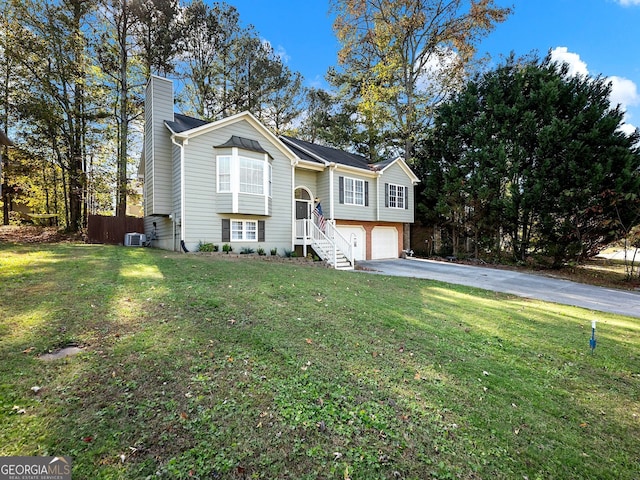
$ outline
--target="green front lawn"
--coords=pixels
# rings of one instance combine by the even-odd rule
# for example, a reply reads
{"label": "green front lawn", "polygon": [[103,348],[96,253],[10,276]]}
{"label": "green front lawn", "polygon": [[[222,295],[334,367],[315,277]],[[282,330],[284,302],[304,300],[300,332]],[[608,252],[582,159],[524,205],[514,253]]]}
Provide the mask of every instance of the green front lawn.
{"label": "green front lawn", "polygon": [[[73,244],[25,246],[0,243],[0,455],[71,455],[74,479],[170,479],[319,478],[360,479],[491,479],[638,478],[640,465],[640,320],[556,305],[437,282],[331,270],[315,266],[176,254],[156,250]],[[70,345],[86,347],[80,355],[50,362],[39,360],[38,355]],[[589,351],[591,320],[598,320],[598,345],[594,356]]]}

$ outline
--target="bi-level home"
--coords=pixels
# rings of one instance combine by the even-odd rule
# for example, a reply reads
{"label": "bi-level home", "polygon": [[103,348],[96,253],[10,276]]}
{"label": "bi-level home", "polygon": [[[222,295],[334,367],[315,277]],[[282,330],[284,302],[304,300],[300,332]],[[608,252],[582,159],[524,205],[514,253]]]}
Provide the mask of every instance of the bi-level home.
{"label": "bi-level home", "polygon": [[414,186],[419,180],[401,157],[372,165],[362,156],[284,136],[277,136],[247,111],[212,123],[174,112],[173,82],[153,75],[146,88],[144,148],[140,171],[144,181],[144,216],[147,235],[154,231],[153,246],[172,250],[195,251],[200,243],[212,243],[221,249],[226,243],[236,252],[247,249],[284,252],[297,250],[304,255],[313,252],[337,268],[352,268],[357,260],[397,258],[403,251],[403,230],[414,221]]}

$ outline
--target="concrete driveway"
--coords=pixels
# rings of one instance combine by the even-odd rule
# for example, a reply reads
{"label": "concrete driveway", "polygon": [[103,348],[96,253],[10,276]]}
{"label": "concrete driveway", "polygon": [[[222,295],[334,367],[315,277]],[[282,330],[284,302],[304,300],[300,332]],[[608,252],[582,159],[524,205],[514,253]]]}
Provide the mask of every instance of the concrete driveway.
{"label": "concrete driveway", "polygon": [[640,318],[640,292],[634,292],[591,286],[545,276],[491,268],[480,267],[412,258],[404,259],[362,261],[357,264],[371,270],[364,270],[372,273],[428,279],[469,286],[540,300],[581,307],[597,311],[613,313]]}

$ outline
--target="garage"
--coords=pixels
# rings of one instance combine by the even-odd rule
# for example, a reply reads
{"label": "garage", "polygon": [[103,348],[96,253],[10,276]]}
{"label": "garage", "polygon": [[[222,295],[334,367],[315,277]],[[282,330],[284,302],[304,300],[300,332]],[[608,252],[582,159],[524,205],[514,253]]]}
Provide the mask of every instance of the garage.
{"label": "garage", "polygon": [[358,261],[366,260],[366,236],[365,229],[360,226],[343,226],[339,225],[337,228],[339,232],[344,238],[350,242],[353,247],[353,251],[355,260]]}
{"label": "garage", "polygon": [[398,230],[394,227],[385,227],[377,226],[372,229],[371,240],[371,246],[372,250],[371,257],[373,259],[383,259],[398,258],[399,251],[398,244]]}

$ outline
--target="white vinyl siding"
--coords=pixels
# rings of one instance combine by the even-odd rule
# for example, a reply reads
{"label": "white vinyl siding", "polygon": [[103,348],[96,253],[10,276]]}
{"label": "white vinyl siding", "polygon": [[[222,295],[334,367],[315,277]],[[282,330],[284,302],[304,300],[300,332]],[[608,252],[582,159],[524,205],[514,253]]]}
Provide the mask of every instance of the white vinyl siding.
{"label": "white vinyl siding", "polygon": [[[275,148],[268,138],[260,134],[246,121],[241,121],[234,124],[190,139],[185,149],[186,187],[186,230],[185,241],[188,248],[193,251],[200,242],[209,242],[219,245],[230,242],[230,239],[223,241],[223,236],[221,219],[248,220],[265,221],[268,241],[259,240],[247,242],[255,248],[256,242],[267,251],[272,248],[278,248],[280,252],[292,247],[292,208],[291,161]],[[271,170],[273,198],[268,197],[268,181],[265,181],[264,195],[239,193],[239,180],[235,192],[218,193],[218,159],[222,157],[233,157],[233,148],[214,149],[213,146],[222,144],[228,140],[232,134],[258,141],[274,157],[267,160],[264,154],[239,149],[238,156],[261,161],[265,164],[266,180]],[[239,251],[244,241],[233,241],[234,251]],[[243,214],[251,218],[242,218]]]}
{"label": "white vinyl siding", "polygon": [[[407,223],[414,223],[414,187],[411,181],[407,174],[401,166],[397,164],[393,164],[385,170],[383,175],[379,179],[379,185],[377,189],[379,210],[379,215],[378,220],[383,221]],[[396,192],[395,196],[393,195],[394,187]]]}
{"label": "white vinyl siding", "polygon": [[173,83],[169,80],[152,76],[147,86],[145,98],[145,130],[144,141],[145,163],[144,182],[145,196],[145,215],[167,215],[172,213],[172,146],[164,121],[173,121],[174,117],[173,108]]}

